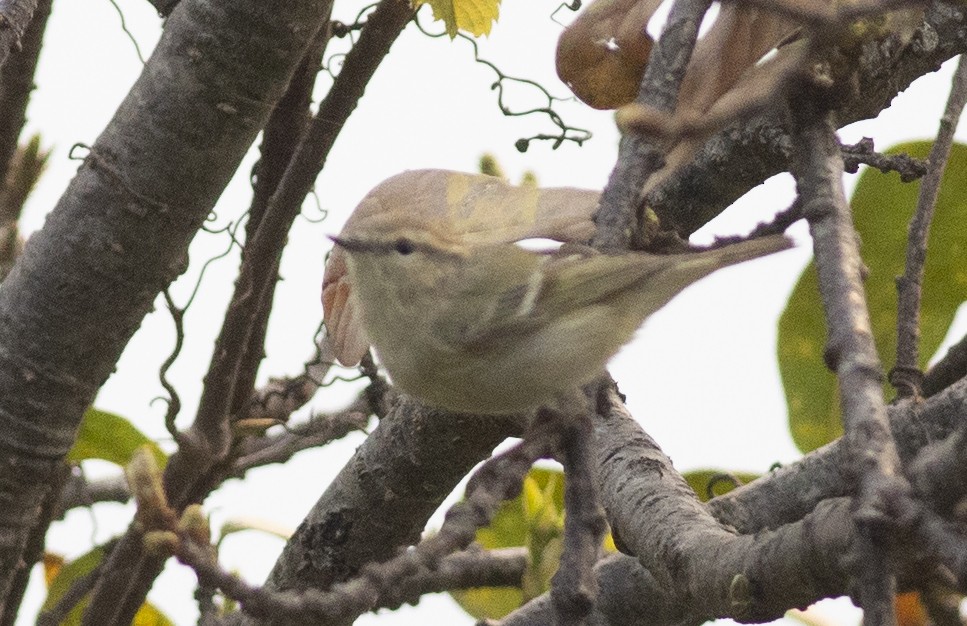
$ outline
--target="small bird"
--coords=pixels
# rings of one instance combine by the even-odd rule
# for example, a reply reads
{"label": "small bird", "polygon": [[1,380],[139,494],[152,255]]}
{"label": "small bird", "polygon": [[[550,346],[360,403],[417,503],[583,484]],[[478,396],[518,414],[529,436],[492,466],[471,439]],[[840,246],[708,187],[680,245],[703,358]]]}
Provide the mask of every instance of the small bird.
{"label": "small bird", "polygon": [[604,254],[584,246],[566,245],[553,252],[528,251],[512,243],[469,245],[450,233],[425,224],[409,225],[399,220],[384,220],[365,228],[362,224],[332,239],[346,254],[352,293],[366,334],[396,386],[430,405],[454,411],[490,414],[526,412],[551,403],[601,374],[606,363],[633,335],[642,322],[690,284],[720,268],[791,247],[788,240],[778,234],[692,254],[656,255],[639,252]]}

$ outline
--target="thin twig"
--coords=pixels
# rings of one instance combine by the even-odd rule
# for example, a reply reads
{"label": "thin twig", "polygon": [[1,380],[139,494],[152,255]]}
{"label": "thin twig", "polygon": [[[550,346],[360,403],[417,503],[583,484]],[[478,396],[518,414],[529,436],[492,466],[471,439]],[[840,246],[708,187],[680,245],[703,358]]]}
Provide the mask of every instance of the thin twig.
{"label": "thin twig", "polygon": [[[401,601],[399,586],[409,579],[419,580],[442,565],[446,557],[466,548],[473,542],[477,529],[490,521],[503,501],[519,494],[523,478],[535,461],[553,455],[560,445],[560,424],[553,420],[538,422],[518,445],[484,463],[468,482],[466,499],[451,508],[440,530],[411,549],[384,563],[369,563],[355,579],[336,585],[326,592],[312,590],[296,593],[251,586],[236,576],[222,570],[214,559],[211,550],[182,535],[175,551],[177,558],[195,570],[202,584],[219,588],[228,596],[241,603],[246,612],[258,618],[279,618],[303,622],[343,623],[380,606],[381,601],[396,607]],[[412,588],[402,595],[413,593]]]}
{"label": "thin twig", "polygon": [[[253,168],[252,177],[253,197],[248,211],[249,219],[246,224],[246,241],[253,240],[270,206],[272,194],[276,192],[283,175],[304,135],[310,117],[312,93],[330,35],[329,28],[322,28],[290,81],[286,93],[276,106],[264,129],[259,161]],[[275,293],[273,286],[279,276],[279,258],[273,263],[257,268],[262,276],[257,276],[254,282],[264,286],[265,295],[257,303],[253,301],[247,310],[230,313],[247,318],[250,328],[248,340],[237,347],[235,358],[237,362],[231,394],[229,414],[237,420],[253,394],[257,372],[265,353],[265,339]],[[242,249],[242,265],[250,263],[247,247]],[[228,329],[233,325],[227,315],[225,325]],[[232,301],[241,301],[239,294],[235,294]],[[276,246],[281,249],[285,242],[280,240]]]}
{"label": "thin twig", "polygon": [[857,173],[860,164],[864,164],[877,169],[882,173],[897,172],[902,182],[910,182],[924,176],[927,171],[927,164],[925,160],[912,157],[905,153],[888,155],[875,151],[873,139],[865,137],[855,144],[841,146],[844,168],[847,173]]}
{"label": "thin twig", "polygon": [[583,624],[593,607],[598,591],[593,569],[601,553],[602,541],[607,527],[597,488],[593,446],[593,426],[589,413],[570,415],[564,427],[563,462],[566,475],[563,550],[558,568],[552,580],[551,595],[556,617],[556,624],[565,625]]}
{"label": "thin twig", "polygon": [[250,469],[276,463],[285,463],[300,451],[315,447],[320,447],[349,433],[363,429],[368,421],[368,415],[365,411],[367,403],[362,399],[358,399],[350,407],[343,411],[331,414],[314,416],[305,423],[296,425],[278,435],[253,438],[240,442],[235,451],[238,457],[231,465],[228,474],[233,477],[240,478]]}
{"label": "thin twig", "polygon": [[897,345],[896,363],[890,374],[889,378],[901,397],[919,397],[923,376],[920,366],[920,311],[924,270],[929,232],[947,162],[960,116],[967,100],[967,62],[962,54],[953,79],[952,87],[936,138],[929,155],[929,168],[920,185],[916,211],[910,224],[904,274],[897,279],[898,301]]}

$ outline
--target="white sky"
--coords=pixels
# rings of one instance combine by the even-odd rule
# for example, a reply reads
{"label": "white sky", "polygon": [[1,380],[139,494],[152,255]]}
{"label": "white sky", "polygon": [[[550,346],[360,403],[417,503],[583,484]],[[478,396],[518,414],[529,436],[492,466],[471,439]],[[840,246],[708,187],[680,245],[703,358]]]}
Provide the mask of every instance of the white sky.
{"label": "white sky", "polygon": [[[610,112],[593,111],[573,101],[554,106],[573,125],[592,129],[595,137],[581,148],[568,142],[553,152],[548,142],[535,142],[525,155],[513,148],[517,138],[554,130],[538,116],[505,119],[497,109],[491,69],[473,63],[471,46],[463,40],[430,39],[409,27],[380,68],[333,151],[315,189],[330,218],[318,224],[299,218],[286,253],[261,379],[297,373],[311,353],[310,340],[321,316],[319,293],[328,234],[336,233],[359,199],[379,181],[402,170],[430,167],[475,171],[480,153],[493,152],[514,182],[525,170],[535,170],[542,186],[602,187],[615,161],[617,140]],[[775,363],[775,323],[800,269],[811,256],[804,227],[792,229],[800,244],[793,252],[723,271],[693,287],[648,320],[636,339],[611,364],[631,409],[682,470],[709,466],[762,472],[775,462],[790,462],[799,457],[786,430],[784,400]],[[142,67],[109,1],[55,2],[29,114],[29,132],[40,132],[54,150],[49,169],[27,207],[22,223],[25,232],[39,229],[78,165],[66,157],[72,143],[93,144]],[[363,438],[357,434],[321,450],[305,452],[285,466],[253,470],[245,482],[231,481],[205,503],[216,530],[225,520],[248,517],[293,529]],[[156,372],[170,350],[174,330],[166,312],[150,314],[97,399],[97,407],[127,416],[149,435],[164,441],[163,403],[150,404],[162,392]],[[537,80],[558,96],[569,95],[554,73],[553,49],[561,27],[549,18],[559,0],[507,0],[491,36],[480,43],[481,54],[508,74]],[[181,425],[192,415],[237,266],[237,252],[209,268],[201,294],[187,316],[187,345],[170,375],[184,402]],[[953,69],[949,63],[939,72],[922,79],[877,121],[854,125],[841,133],[845,142],[872,135],[881,149],[900,141],[933,136]],[[73,558],[124,529],[132,507],[101,504],[95,512],[75,511],[52,529],[48,548]],[[793,191],[789,177],[778,177],[757,188],[694,238],[746,231],[790,203]],[[281,546],[281,540],[250,531],[228,539],[223,546],[222,563],[254,582],[262,582]],[[178,565],[169,565],[150,597],[179,624],[194,624],[197,612],[191,596],[195,577]],[[419,607],[361,618],[360,624],[474,623],[444,595],[425,598]],[[118,0],[128,25],[147,56],[158,38],[160,23],[146,0]],[[247,179],[256,155],[249,154],[216,210],[220,226],[243,211],[251,198]],[[225,237],[201,234],[192,245],[192,261],[202,261],[225,248]],[[18,624],[29,624],[44,595],[37,575]],[[353,390],[326,390],[311,404],[315,410],[338,407]],[[535,102],[529,93],[515,88],[504,99],[512,108],[528,108]],[[334,17],[349,22],[363,4],[340,2]],[[173,290],[182,303],[191,289],[199,264]],[[117,471],[106,464],[90,463],[91,476]],[[303,212],[310,218],[319,216],[311,198]],[[855,623],[855,614],[839,612],[840,623]],[[962,314],[954,339],[967,332]],[[331,52],[344,49],[345,42],[334,42]],[[741,355],[741,368],[727,355]]]}

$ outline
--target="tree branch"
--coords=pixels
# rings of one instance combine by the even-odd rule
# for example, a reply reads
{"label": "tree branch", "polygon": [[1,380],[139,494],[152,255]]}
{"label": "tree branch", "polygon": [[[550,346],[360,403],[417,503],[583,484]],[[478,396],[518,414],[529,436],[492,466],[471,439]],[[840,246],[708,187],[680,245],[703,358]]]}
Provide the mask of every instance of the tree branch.
{"label": "tree branch", "polygon": [[[487,461],[474,473],[467,486],[466,499],[450,508],[442,528],[410,549],[383,563],[371,563],[354,578],[337,584],[327,591],[311,590],[296,594],[249,586],[236,577],[220,569],[207,542],[203,545],[189,532],[182,531],[183,524],[148,527],[149,531],[165,530],[179,559],[194,568],[203,586],[221,588],[229,596],[241,603],[245,612],[256,618],[274,623],[314,622],[335,623],[351,622],[364,612],[377,608],[381,600],[395,606],[402,602],[406,594],[399,589],[400,583],[415,574],[421,580],[423,571],[436,571],[447,556],[466,548],[473,542],[477,529],[488,523],[504,501],[519,494],[524,477],[536,460],[554,455],[561,442],[560,425],[556,420],[538,420],[528,431],[520,443]],[[174,516],[148,513],[144,518],[163,520]]]}
{"label": "tree branch", "polygon": [[[34,75],[42,44],[43,36],[53,0],[38,0],[19,43],[20,49],[9,58],[6,63],[0,60],[0,111],[4,111],[0,118],[0,185],[4,184],[11,161],[16,151],[18,140],[25,122],[25,114],[30,93],[34,87]],[[30,3],[14,3],[9,0],[0,0],[0,24],[3,24],[4,4],[9,8],[22,7]],[[0,30],[13,30],[12,25],[0,26]]]}
{"label": "tree branch", "polygon": [[490,453],[494,446],[506,437],[517,433],[524,416],[507,418],[453,414],[429,409],[404,396],[399,396],[397,401],[327,489],[287,543],[266,584],[277,590],[314,588],[327,589],[334,583],[354,577],[368,563],[386,561],[401,547],[415,544],[428,518],[471,468]]}
{"label": "tree branch", "polygon": [[[647,626],[674,623],[698,623],[727,616],[745,622],[761,622],[779,617],[791,606],[800,606],[848,592],[849,564],[842,558],[857,541],[853,519],[854,503],[848,498],[827,498],[797,518],[771,524],[747,525],[739,535],[727,526],[732,518],[713,505],[737,492],[718,497],[709,503],[712,519],[668,459],[628,413],[611,389],[599,398],[601,420],[596,423],[595,446],[605,503],[618,544],[638,558],[614,554],[594,568],[600,592],[589,622],[592,626]],[[960,501],[967,492],[967,483],[962,478],[967,436],[962,428],[958,434],[923,450],[922,458],[910,469],[920,494],[941,511]],[[933,571],[924,565],[925,554],[918,549],[926,535],[938,539],[935,516],[926,515],[916,522],[896,553],[904,587],[921,586]],[[534,626],[552,623],[553,607],[546,593],[499,622],[500,626]],[[959,576],[967,570],[967,545],[961,536],[929,557],[944,562]],[[967,387],[964,383],[955,415],[944,417],[940,398],[934,399],[930,417],[950,429],[962,423],[967,410]],[[800,490],[825,486],[821,475],[806,476]],[[921,406],[907,401],[904,420],[914,421]],[[752,489],[768,476],[739,489]],[[779,499],[782,493],[771,493],[769,499]]]}
{"label": "tree branch", "polygon": [[[645,203],[659,215],[663,222],[685,237],[712,219],[746,192],[770,177],[788,169],[792,146],[785,113],[777,108],[729,126],[708,140],[692,162],[672,174],[647,193]],[[897,41],[868,41],[858,54],[849,55],[856,61],[856,86],[836,113],[836,126],[842,126],[860,120],[874,117],[918,77],[936,70],[943,62],[967,50],[967,15],[958,4],[939,0],[929,5],[923,23],[906,46]]]}
{"label": "tree branch", "polygon": [[565,416],[561,454],[566,478],[564,503],[565,509],[563,548],[558,568],[552,579],[551,597],[555,610],[555,624],[583,624],[593,607],[598,592],[593,570],[601,552],[602,541],[607,527],[598,492],[595,468],[591,415],[586,414]]}
{"label": "tree branch", "polygon": [[[5,503],[0,519],[0,602],[7,597],[11,573],[23,550],[23,541],[49,486],[46,479],[71,447],[80,419],[159,293],[181,270],[189,243],[281,94],[313,28],[293,28],[293,24],[311,24],[318,18],[319,0],[291,0],[271,8],[259,2],[237,2],[226,5],[187,1],[170,19],[154,55],[116,115],[94,146],[42,230],[34,234],[0,293],[0,449],[6,464],[0,495]],[[237,64],[240,70],[226,75],[224,66]],[[258,59],[257,63],[236,63],[238,59]]]}
{"label": "tree branch", "polygon": [[875,347],[862,281],[857,238],[843,187],[842,160],[830,115],[818,103],[827,100],[817,89],[796,97],[794,159],[798,190],[814,241],[815,259],[828,333],[825,355],[827,366],[837,374],[847,450],[848,473],[858,482],[856,520],[858,536],[851,559],[860,602],[864,610],[864,625],[895,624],[894,602],[895,584],[888,563],[889,547],[897,530],[898,510],[908,499],[908,485],[899,475],[899,460],[890,431],[882,390],[883,373]]}
{"label": "tree branch", "polygon": [[922,295],[922,285],[930,226],[960,115],[967,101],[967,62],[962,55],[954,77],[947,105],[941,121],[939,130],[929,156],[929,168],[920,185],[916,211],[910,225],[904,274],[897,279],[898,300],[897,347],[896,363],[889,376],[890,381],[897,389],[901,397],[919,397],[923,375],[920,366],[920,310]]}
{"label": "tree branch", "polygon": [[[741,533],[753,533],[766,528],[773,528],[802,518],[822,500],[848,495],[855,486],[848,470],[848,452],[845,440],[839,439],[812,452],[793,464],[778,468],[750,483],[709,501],[709,509],[718,520],[735,528]],[[967,379],[920,403],[902,401],[887,407],[891,428],[903,464],[906,468],[927,445],[950,436],[967,415]]]}
{"label": "tree branch", "polygon": [[0,69],[5,64],[11,54],[19,51],[22,46],[22,40],[38,4],[38,0],[0,0]]}
{"label": "tree branch", "polygon": [[965,336],[958,343],[951,347],[945,355],[933,367],[929,369],[924,378],[922,392],[925,397],[930,397],[947,388],[967,375],[967,336]]}

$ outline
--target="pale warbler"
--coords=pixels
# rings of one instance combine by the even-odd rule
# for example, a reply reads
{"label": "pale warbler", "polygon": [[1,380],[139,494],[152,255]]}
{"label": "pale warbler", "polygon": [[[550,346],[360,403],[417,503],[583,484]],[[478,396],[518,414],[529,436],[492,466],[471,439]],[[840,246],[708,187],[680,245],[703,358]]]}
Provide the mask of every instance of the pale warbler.
{"label": "pale warbler", "polygon": [[443,231],[386,220],[367,228],[352,228],[332,240],[346,252],[354,302],[360,308],[364,330],[396,386],[431,405],[455,411],[491,414],[527,411],[549,403],[600,375],[608,359],[627,343],[644,320],[690,284],[720,268],[784,249],[791,245],[783,236],[770,236],[691,254],[655,255],[637,252],[603,254],[581,246],[566,245],[554,252],[532,252],[510,243],[469,245]]}

